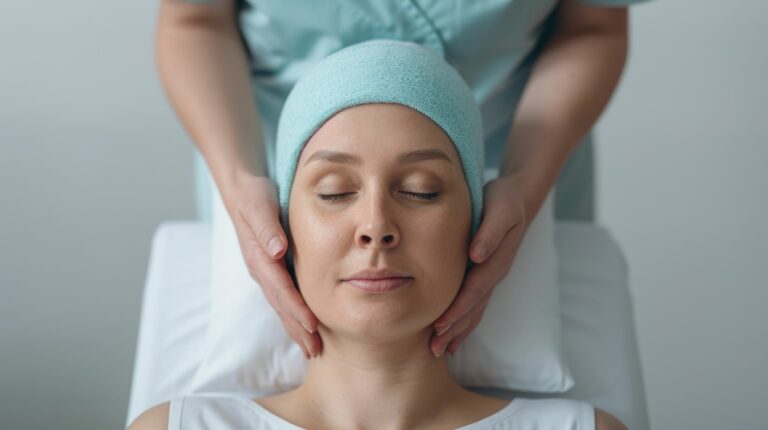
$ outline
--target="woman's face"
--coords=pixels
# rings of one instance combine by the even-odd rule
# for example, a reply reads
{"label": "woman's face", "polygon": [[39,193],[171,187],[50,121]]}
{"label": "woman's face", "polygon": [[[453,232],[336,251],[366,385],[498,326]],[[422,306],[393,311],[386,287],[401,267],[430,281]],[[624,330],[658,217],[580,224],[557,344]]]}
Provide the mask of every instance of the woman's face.
{"label": "woman's face", "polygon": [[[470,197],[458,154],[449,138],[439,126],[423,114],[399,104],[365,104],[346,109],[333,116],[309,140],[300,156],[289,202],[289,227],[296,279],[304,299],[323,325],[336,332],[363,340],[380,339],[396,339],[428,327],[447,309],[460,288],[466,268],[471,220]],[[354,286],[365,281],[349,281],[356,273],[367,269],[391,269],[411,277],[403,286],[383,293],[372,293]]]}

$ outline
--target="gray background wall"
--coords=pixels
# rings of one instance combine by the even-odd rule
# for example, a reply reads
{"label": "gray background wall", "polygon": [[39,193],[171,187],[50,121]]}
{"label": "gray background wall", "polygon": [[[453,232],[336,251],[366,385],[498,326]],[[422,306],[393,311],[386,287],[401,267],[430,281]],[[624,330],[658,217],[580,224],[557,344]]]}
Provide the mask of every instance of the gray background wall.
{"label": "gray background wall", "polygon": [[624,80],[612,104],[597,126],[600,222],[610,227],[627,254],[637,316],[637,328],[649,404],[650,420],[654,429],[755,429],[768,427],[768,317],[765,309],[768,302],[768,222],[765,215],[768,210],[768,56],[766,22],[768,3],[760,0],[742,0],[725,3],[712,0],[682,1],[660,0],[633,9],[632,54]]}
{"label": "gray background wall", "polygon": [[[121,428],[125,419],[142,290],[152,231],[162,220],[194,218],[192,145],[165,100],[154,69],[152,47],[156,2],[100,2],[84,0],[70,2],[5,0],[0,7],[0,317],[0,428]],[[609,227],[627,253],[651,423],[654,429],[762,428],[768,420],[768,319],[763,308],[768,301],[768,230],[763,219],[768,209],[768,176],[763,170],[768,158],[768,55],[764,25],[768,4],[760,0],[683,2],[658,0],[632,8],[631,58],[617,94],[597,126],[599,222]]]}

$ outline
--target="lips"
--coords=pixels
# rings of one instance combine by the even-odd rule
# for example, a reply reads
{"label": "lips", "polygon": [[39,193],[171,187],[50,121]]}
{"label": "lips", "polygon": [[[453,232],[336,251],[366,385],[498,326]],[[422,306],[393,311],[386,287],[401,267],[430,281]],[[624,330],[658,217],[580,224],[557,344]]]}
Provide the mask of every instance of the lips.
{"label": "lips", "polygon": [[389,292],[408,284],[413,281],[413,278],[400,277],[396,278],[368,279],[356,279],[346,280],[345,282],[356,288],[372,293],[382,293]]}
{"label": "lips", "polygon": [[397,270],[387,267],[382,268],[378,269],[371,268],[360,271],[352,275],[344,280],[355,279],[380,279],[391,278],[408,277],[412,277],[410,274]]}
{"label": "lips", "polygon": [[392,291],[412,282],[414,278],[407,273],[389,268],[384,268],[380,269],[367,269],[356,273],[343,281],[356,288],[372,293],[382,293]]}

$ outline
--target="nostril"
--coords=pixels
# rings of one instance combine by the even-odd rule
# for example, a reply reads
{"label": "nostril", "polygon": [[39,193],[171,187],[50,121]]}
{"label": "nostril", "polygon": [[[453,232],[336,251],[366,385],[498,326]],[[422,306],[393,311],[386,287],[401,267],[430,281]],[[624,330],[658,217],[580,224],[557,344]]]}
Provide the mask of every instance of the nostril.
{"label": "nostril", "polygon": [[[381,239],[381,243],[387,245],[393,243],[395,239],[393,235],[390,234],[385,236]],[[364,244],[370,244],[375,242],[373,238],[371,236],[365,235],[361,235],[361,239]]]}

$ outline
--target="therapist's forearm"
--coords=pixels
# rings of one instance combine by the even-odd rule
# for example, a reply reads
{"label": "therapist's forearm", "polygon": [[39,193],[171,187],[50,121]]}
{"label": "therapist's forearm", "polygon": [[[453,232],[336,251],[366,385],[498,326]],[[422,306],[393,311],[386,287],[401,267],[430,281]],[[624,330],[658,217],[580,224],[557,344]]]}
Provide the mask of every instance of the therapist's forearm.
{"label": "therapist's forearm", "polygon": [[627,33],[585,30],[554,34],[540,54],[533,68],[519,105],[508,137],[505,151],[500,167],[500,176],[514,176],[519,184],[526,203],[526,214],[529,221],[535,217],[544,201],[557,180],[560,171],[570,155],[594,124],[610,99],[623,70],[627,54]]}
{"label": "therapist's forearm", "polygon": [[178,117],[205,159],[225,203],[237,192],[237,186],[247,176],[268,176],[260,121],[252,95],[247,58],[234,21],[204,17],[186,12],[183,8],[206,7],[184,5],[179,2],[166,2],[161,4],[155,38],[156,58],[159,75],[167,96]]}

